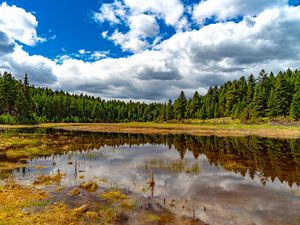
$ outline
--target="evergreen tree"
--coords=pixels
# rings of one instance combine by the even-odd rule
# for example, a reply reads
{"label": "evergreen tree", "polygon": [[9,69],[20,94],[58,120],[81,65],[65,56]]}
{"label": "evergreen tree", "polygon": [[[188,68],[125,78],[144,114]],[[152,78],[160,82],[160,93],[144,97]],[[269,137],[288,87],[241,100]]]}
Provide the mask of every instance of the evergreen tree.
{"label": "evergreen tree", "polygon": [[276,90],[272,89],[270,95],[268,99],[267,106],[267,116],[271,117],[272,118],[277,116],[278,114],[279,116],[280,110],[278,104],[277,106],[277,101],[275,91]]}
{"label": "evergreen tree", "polygon": [[171,120],[174,119],[174,111],[172,101],[170,98],[169,100],[166,111],[166,118],[167,120]]}
{"label": "evergreen tree", "polygon": [[186,108],[187,104],[187,100],[185,95],[183,91],[182,90],[179,96],[175,101],[174,106],[174,112],[176,119],[181,120],[183,120],[185,117]]}
{"label": "evergreen tree", "polygon": [[300,90],[298,91],[297,91],[293,98],[291,105],[290,111],[290,115],[292,119],[299,119],[300,117]]}
{"label": "evergreen tree", "polygon": [[273,98],[274,104],[273,102],[274,107],[274,111],[275,111],[274,115],[277,116],[282,115],[287,116],[289,112],[290,108],[290,104],[292,100],[292,92],[291,94],[292,89],[289,83],[284,76],[279,76],[276,82],[274,90],[274,100]]}
{"label": "evergreen tree", "polygon": [[255,111],[255,115],[259,116],[260,117],[265,116],[267,105],[267,96],[266,89],[260,83],[255,89],[253,100],[253,105],[252,103],[253,108]]}
{"label": "evergreen tree", "polygon": [[31,123],[35,123],[35,122],[32,116],[32,103],[29,87],[30,89],[29,80],[27,74],[25,74],[23,85],[21,83],[20,86],[18,89],[17,102],[17,117],[20,123],[24,123],[27,124]]}
{"label": "evergreen tree", "polygon": [[247,86],[246,100],[246,104],[250,104],[252,102],[254,94],[255,86],[255,80],[253,74],[252,74],[248,77]]}
{"label": "evergreen tree", "polygon": [[270,117],[285,116],[290,115],[292,118],[299,119],[300,70],[280,72],[275,76],[271,72],[269,76],[263,69],[259,75],[256,82],[253,75],[249,76],[247,82],[243,76],[239,80],[229,81],[219,87],[215,86],[210,88],[206,94],[202,97],[196,91],[191,99],[186,99],[183,90],[173,104],[171,100],[166,104],[156,103],[149,104],[138,102],[125,102],[114,100],[107,101],[92,96],[71,94],[60,91],[53,91],[48,88],[38,88],[30,86],[27,74],[22,82],[17,80],[10,74],[6,72],[0,75],[0,119],[7,117],[6,121],[24,123],[33,123],[37,120],[40,122],[116,122],[139,121],[160,121],[176,119],[178,120],[198,118],[204,119],[228,116],[241,118],[245,122],[254,121],[259,117],[269,116]]}
{"label": "evergreen tree", "polygon": [[16,85],[17,81],[14,79],[10,73],[4,72],[3,76],[2,77],[2,82],[0,82],[0,114],[4,113],[5,114],[9,114],[15,116],[15,111],[16,89]]}

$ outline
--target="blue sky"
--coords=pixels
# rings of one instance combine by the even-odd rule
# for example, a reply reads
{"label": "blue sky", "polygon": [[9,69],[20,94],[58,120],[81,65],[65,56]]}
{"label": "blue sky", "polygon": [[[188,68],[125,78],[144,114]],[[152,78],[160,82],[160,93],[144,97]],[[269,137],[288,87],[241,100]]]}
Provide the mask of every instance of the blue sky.
{"label": "blue sky", "polygon": [[24,73],[28,73],[32,84],[79,93],[85,93],[109,99],[113,98],[152,101],[165,101],[169,98],[174,99],[182,89],[190,96],[196,91],[204,94],[210,85],[218,85],[226,81],[258,72],[261,68],[275,72],[289,68],[299,68],[300,56],[300,0],[255,0],[251,1],[237,0],[228,0],[224,1],[214,0],[203,1],[195,0],[122,0],[104,1],[36,0],[25,1],[17,0],[8,0],[0,2],[0,71],[9,70],[20,79]]}
{"label": "blue sky", "polygon": [[106,40],[101,37],[101,29],[103,29],[103,25],[100,25],[94,22],[92,18],[92,13],[98,9],[100,4],[98,1],[89,1],[77,0],[76,3],[69,1],[41,0],[19,1],[11,0],[13,1],[5,1],[11,5],[17,5],[34,14],[39,22],[37,29],[39,35],[51,40],[33,47],[25,46],[25,49],[32,54],[40,54],[50,58],[54,58],[59,55],[66,54],[71,54],[77,52],[81,49],[92,50],[97,50],[104,51],[108,49],[113,51],[116,55],[122,55],[122,51],[112,43]]}

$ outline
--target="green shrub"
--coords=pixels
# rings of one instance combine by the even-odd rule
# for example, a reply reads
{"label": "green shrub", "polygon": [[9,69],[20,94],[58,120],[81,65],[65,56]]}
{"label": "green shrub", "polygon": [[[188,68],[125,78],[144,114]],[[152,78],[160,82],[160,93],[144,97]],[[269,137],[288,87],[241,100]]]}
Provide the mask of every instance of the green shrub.
{"label": "green shrub", "polygon": [[3,114],[1,115],[0,116],[0,124],[7,124],[12,125],[17,123],[16,119],[12,116],[9,114]]}

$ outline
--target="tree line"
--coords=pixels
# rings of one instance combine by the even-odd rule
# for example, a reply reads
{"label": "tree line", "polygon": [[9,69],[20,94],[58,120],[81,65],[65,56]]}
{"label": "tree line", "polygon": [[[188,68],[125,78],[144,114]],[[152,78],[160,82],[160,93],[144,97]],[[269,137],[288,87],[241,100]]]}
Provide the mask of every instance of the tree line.
{"label": "tree line", "polygon": [[220,86],[210,87],[205,95],[201,95],[197,92],[194,93],[193,97],[188,99],[182,90],[175,102],[161,103],[127,102],[116,100],[104,100],[98,97],[83,95],[72,94],[62,91],[54,91],[48,88],[35,87],[30,85],[27,74],[25,76],[23,81],[15,79],[11,73],[5,72],[0,75],[0,123],[12,124],[17,123],[29,124],[47,122],[126,122],[135,121],[139,122],[154,121],[158,122],[174,120],[181,121],[188,119],[204,119],[224,117],[238,118],[245,122],[253,122],[265,117],[272,118],[280,116],[289,117],[292,119],[300,119],[300,70],[296,69],[295,72],[289,69],[283,72],[279,72],[275,77],[272,72],[268,74],[263,69],[256,78],[251,74],[248,78],[242,77],[237,80],[229,81]]}

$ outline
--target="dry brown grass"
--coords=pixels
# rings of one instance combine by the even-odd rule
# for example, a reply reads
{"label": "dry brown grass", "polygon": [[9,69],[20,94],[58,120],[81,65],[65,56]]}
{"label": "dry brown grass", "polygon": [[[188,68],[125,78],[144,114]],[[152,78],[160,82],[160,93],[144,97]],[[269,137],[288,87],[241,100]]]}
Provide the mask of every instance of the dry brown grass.
{"label": "dry brown grass", "polygon": [[245,136],[254,135],[266,137],[289,138],[300,138],[300,127],[298,123],[291,125],[285,125],[287,124],[280,125],[272,123],[268,123],[257,125],[250,125],[242,124],[237,120],[233,120],[229,118],[218,118],[220,119],[202,120],[190,120],[185,123],[165,123],[143,122],[115,123],[50,123],[31,126],[25,125],[0,125],[0,129],[21,128],[29,127],[52,128],[57,128],[72,131],[108,132],[121,133],[132,133],[155,134],[187,134],[203,136],[209,136],[213,135],[218,136]]}
{"label": "dry brown grass", "polygon": [[36,185],[44,185],[59,184],[61,180],[64,175],[65,174],[57,174],[52,176],[50,175],[42,175],[37,177],[33,184]]}
{"label": "dry brown grass", "polygon": [[65,130],[74,131],[106,132],[123,133],[132,133],[155,134],[186,134],[202,136],[209,136],[213,135],[218,136],[244,136],[255,135],[265,137],[288,138],[300,138],[300,128],[295,126],[283,126],[261,125],[244,125],[240,124],[232,125],[233,124],[225,125],[219,125],[211,124],[213,125],[191,124],[175,124],[153,123],[128,123],[102,124],[92,123],[90,124],[75,124],[77,126],[64,124],[61,128]]}
{"label": "dry brown grass", "polygon": [[93,181],[88,181],[90,182],[84,182],[80,184],[80,187],[90,192],[95,192],[97,190],[98,186],[98,184]]}

